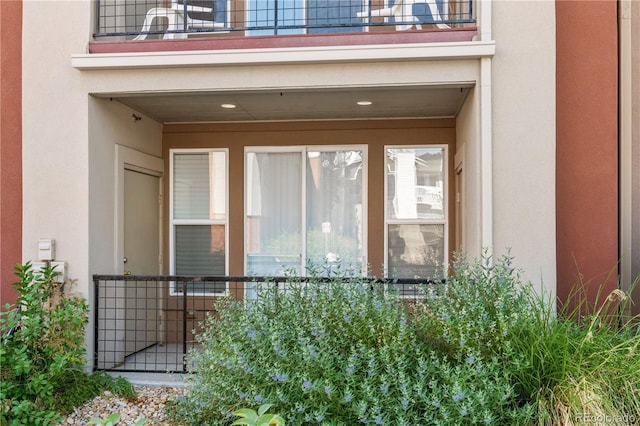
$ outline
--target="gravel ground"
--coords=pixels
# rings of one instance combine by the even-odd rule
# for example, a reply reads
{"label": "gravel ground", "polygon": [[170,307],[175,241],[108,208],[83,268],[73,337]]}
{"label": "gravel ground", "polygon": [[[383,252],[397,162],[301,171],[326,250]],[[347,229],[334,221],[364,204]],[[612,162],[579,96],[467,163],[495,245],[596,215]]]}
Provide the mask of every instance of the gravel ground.
{"label": "gravel ground", "polygon": [[82,406],[78,407],[57,426],[74,425],[87,425],[90,420],[97,417],[103,419],[113,413],[120,413],[120,421],[117,426],[131,425],[139,419],[144,416],[147,420],[144,426],[153,425],[177,425],[167,420],[164,411],[165,403],[168,399],[183,395],[188,391],[184,388],[179,388],[156,386],[134,386],[137,396],[136,400],[127,400],[119,397],[107,391]]}

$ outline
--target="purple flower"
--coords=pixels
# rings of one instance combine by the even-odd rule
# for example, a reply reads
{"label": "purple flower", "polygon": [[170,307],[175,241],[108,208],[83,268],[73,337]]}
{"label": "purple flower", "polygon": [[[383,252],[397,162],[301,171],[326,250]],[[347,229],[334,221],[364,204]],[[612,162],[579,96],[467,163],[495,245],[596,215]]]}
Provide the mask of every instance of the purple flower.
{"label": "purple flower", "polygon": [[439,408],[440,406],[440,402],[435,400],[431,403],[433,407]]}
{"label": "purple flower", "polygon": [[286,373],[281,373],[277,372],[276,374],[272,376],[272,379],[277,382],[286,382],[287,378],[288,377]]}
{"label": "purple flower", "polygon": [[383,420],[381,415],[379,415],[374,418],[374,420],[376,425],[381,425],[383,422]]}
{"label": "purple flower", "polygon": [[313,358],[317,357],[318,354],[313,347],[314,346],[309,345],[308,347],[309,355]]}
{"label": "purple flower", "polygon": [[344,316],[343,314],[343,318],[344,322],[349,323],[350,323],[350,316],[345,314]]}
{"label": "purple flower", "polygon": [[261,394],[257,394],[255,397],[255,400],[259,403],[264,401],[264,399],[262,395]]}
{"label": "purple flower", "polygon": [[352,401],[353,397],[354,396],[350,393],[347,393],[344,398],[344,401],[348,403]]}
{"label": "purple flower", "polygon": [[346,371],[348,375],[349,373],[349,375],[353,373],[355,369],[355,366],[352,364],[351,364],[347,367]]}
{"label": "purple flower", "polygon": [[384,393],[387,393],[389,388],[388,384],[383,384],[379,386],[380,390]]}
{"label": "purple flower", "polygon": [[327,395],[330,395],[332,391],[331,386],[327,385],[328,386],[325,386],[324,390]]}
{"label": "purple flower", "polygon": [[409,402],[407,399],[402,399],[401,403],[404,409],[408,408]]}
{"label": "purple flower", "polygon": [[307,390],[313,387],[313,385],[311,381],[307,380],[306,379],[303,383],[303,389],[306,390]]}
{"label": "purple flower", "polygon": [[315,416],[315,420],[319,423],[323,421],[324,417],[322,414]]}
{"label": "purple flower", "polygon": [[458,402],[462,400],[465,396],[464,392],[460,392],[453,395],[452,398],[455,402]]}
{"label": "purple flower", "polygon": [[473,355],[469,355],[468,357],[467,355],[466,362],[469,364],[473,364],[475,360],[475,357]]}
{"label": "purple flower", "polygon": [[256,331],[252,329],[253,330],[248,331],[247,335],[251,340],[255,340],[255,339],[257,335]]}

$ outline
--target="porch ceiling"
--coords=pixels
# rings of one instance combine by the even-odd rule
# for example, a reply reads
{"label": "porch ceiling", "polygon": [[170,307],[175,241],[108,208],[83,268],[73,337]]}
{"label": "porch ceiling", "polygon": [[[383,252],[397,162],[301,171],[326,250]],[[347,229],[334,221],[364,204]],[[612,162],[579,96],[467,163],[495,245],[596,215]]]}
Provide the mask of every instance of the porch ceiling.
{"label": "porch ceiling", "polygon": [[[462,85],[432,86],[366,87],[366,88],[295,90],[272,90],[254,91],[135,94],[103,95],[116,99],[135,110],[163,123],[206,122],[289,120],[319,120],[432,117],[436,118],[455,117],[467,96],[470,85]],[[358,101],[371,101],[372,105],[364,106],[356,105]],[[222,108],[221,104],[234,104],[237,108],[230,109]]]}

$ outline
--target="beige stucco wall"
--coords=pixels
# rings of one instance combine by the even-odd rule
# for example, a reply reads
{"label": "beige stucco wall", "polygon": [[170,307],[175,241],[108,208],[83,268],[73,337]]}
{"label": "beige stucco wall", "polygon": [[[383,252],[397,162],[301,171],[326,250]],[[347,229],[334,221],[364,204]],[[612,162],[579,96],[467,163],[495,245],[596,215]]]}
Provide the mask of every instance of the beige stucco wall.
{"label": "beige stucco wall", "polygon": [[510,248],[518,266],[522,266],[526,274],[525,278],[554,295],[556,282],[555,224],[555,2],[533,1],[505,1],[493,1],[492,15],[493,35],[496,42],[496,54],[492,62],[493,148],[493,218],[495,251],[499,254]]}
{"label": "beige stucco wall", "polygon": [[[23,260],[35,259],[37,254],[37,242],[39,238],[56,238],[56,259],[69,261],[69,275],[79,280],[80,291],[87,295],[87,285],[89,253],[88,240],[89,215],[88,144],[88,119],[87,96],[84,82],[80,76],[69,69],[68,60],[70,51],[85,50],[85,41],[89,33],[89,23],[83,25],[91,6],[90,2],[50,2],[24,1],[23,8],[23,202]],[[64,27],[65,31],[60,31],[60,21],[68,22]]]}
{"label": "beige stucco wall", "polygon": [[456,144],[454,172],[456,172],[455,168],[461,169],[460,211],[458,211],[462,236],[460,251],[471,257],[477,257],[481,255],[482,249],[481,218],[482,214],[481,195],[481,179],[479,118],[479,95],[477,89],[472,89],[459,113],[456,122]]}
{"label": "beige stucco wall", "polygon": [[[132,111],[113,101],[93,98],[89,95],[100,82],[95,78],[78,72],[70,66],[71,53],[84,51],[90,32],[92,2],[50,2],[24,1],[23,67],[23,203],[23,261],[36,260],[38,238],[54,238],[56,242],[56,260],[67,261],[67,276],[76,281],[75,290],[91,301],[93,296],[91,274],[113,272],[115,245],[114,223],[115,219],[115,144],[121,144],[152,155],[161,156],[161,125],[147,118],[137,123],[131,120]],[[89,332],[86,337],[87,347],[91,352],[93,335]],[[63,32],[59,24],[62,19],[75,25],[66,25]],[[91,317],[87,330],[93,330]]]}

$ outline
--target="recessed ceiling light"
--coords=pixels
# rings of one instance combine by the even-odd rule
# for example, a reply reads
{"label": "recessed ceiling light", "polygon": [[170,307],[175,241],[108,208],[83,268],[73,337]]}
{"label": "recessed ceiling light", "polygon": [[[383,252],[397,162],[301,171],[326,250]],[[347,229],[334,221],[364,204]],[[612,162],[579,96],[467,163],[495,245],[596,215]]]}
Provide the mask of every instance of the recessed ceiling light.
{"label": "recessed ceiling light", "polygon": [[224,104],[219,105],[223,108],[230,109],[236,108],[236,104],[226,103]]}
{"label": "recessed ceiling light", "polygon": [[361,106],[367,106],[372,105],[372,103],[371,101],[361,100],[362,101],[358,101],[357,104]]}

